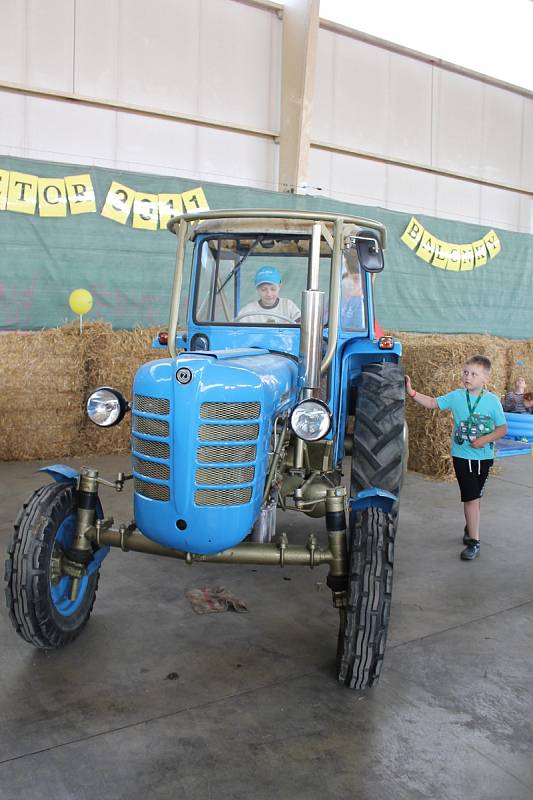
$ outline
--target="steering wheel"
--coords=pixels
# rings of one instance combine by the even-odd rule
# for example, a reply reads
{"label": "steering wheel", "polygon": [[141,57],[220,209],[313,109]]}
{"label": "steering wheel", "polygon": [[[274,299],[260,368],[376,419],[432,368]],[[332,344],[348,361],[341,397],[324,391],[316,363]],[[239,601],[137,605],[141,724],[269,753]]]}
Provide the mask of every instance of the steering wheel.
{"label": "steering wheel", "polygon": [[247,318],[261,316],[265,317],[269,320],[274,319],[276,323],[278,320],[287,322],[289,324],[296,324],[295,321],[286,316],[279,313],[274,312],[260,311],[254,311],[253,313],[239,314],[234,318],[234,322],[244,322]]}

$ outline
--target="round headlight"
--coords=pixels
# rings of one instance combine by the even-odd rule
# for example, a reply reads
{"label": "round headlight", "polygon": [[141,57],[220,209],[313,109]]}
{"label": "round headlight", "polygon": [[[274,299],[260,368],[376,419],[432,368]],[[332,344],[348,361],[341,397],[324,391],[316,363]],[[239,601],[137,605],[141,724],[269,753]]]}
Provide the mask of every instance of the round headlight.
{"label": "round headlight", "polygon": [[292,429],[297,436],[306,441],[315,441],[321,439],[329,432],[331,425],[331,415],[329,409],[326,404],[319,400],[311,399],[303,401],[293,409],[290,420]]}
{"label": "round headlight", "polygon": [[102,427],[110,427],[119,423],[128,409],[128,404],[124,397],[116,390],[109,387],[101,387],[90,395],[87,402],[87,413],[91,421],[95,424]]}

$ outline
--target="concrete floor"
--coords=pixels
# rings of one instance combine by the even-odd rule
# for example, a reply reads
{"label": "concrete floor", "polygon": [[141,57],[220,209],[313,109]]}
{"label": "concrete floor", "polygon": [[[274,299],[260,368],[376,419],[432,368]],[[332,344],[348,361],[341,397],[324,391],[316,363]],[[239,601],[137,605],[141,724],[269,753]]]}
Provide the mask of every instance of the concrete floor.
{"label": "concrete floor", "polygon": [[[0,800],[183,798],[187,800],[312,800],[320,798],[368,800],[433,798],[442,800],[531,800],[533,794],[533,588],[531,580],[533,460],[523,456],[503,460],[501,475],[491,479],[483,502],[482,555],[473,564],[459,561],[463,520],[455,483],[435,483],[409,473],[404,489],[396,558],[393,608],[384,670],[378,686],[363,694],[353,693],[336,683],[334,669],[337,624],[322,570],[193,565],[131,553],[112,552],[104,564],[96,605],[90,623],[77,641],[60,652],[38,652],[15,635],[5,610],[0,615]],[[4,463],[0,465],[0,543],[4,550],[18,506],[26,495],[43,482],[34,463]],[[246,601],[250,613],[194,614],[184,594],[187,589],[222,584]],[[103,490],[105,512],[127,522],[131,516],[130,497]],[[322,531],[322,523],[292,514],[283,527],[300,542],[311,528]],[[125,458],[107,457],[90,460],[108,477],[128,464]]]}

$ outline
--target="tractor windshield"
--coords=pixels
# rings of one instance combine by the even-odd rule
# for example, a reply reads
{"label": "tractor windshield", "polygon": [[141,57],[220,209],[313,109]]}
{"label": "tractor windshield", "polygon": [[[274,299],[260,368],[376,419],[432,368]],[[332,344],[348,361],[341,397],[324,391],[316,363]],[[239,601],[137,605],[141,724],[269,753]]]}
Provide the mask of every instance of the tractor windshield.
{"label": "tractor windshield", "polygon": [[[216,324],[285,326],[300,325],[301,292],[306,289],[310,257],[311,236],[291,234],[279,234],[274,238],[269,234],[262,233],[238,238],[233,235],[206,236],[197,252],[197,274],[194,304],[194,319],[197,324]],[[348,331],[364,330],[366,326],[366,310],[364,300],[364,285],[355,249],[346,249],[342,255],[341,288],[341,328]],[[325,293],[324,312],[324,325],[328,325],[329,307],[329,286],[331,266],[331,251],[326,242],[322,241],[319,277],[319,288]]]}
{"label": "tractor windshield", "polygon": [[[198,254],[194,315],[197,323],[277,326],[300,325],[301,292],[306,289],[310,255],[311,237],[303,235],[276,234],[276,238],[266,234],[247,235],[242,238],[224,235],[206,238],[199,249]],[[331,252],[325,252],[320,259],[320,289],[324,291],[327,305],[331,264]]]}

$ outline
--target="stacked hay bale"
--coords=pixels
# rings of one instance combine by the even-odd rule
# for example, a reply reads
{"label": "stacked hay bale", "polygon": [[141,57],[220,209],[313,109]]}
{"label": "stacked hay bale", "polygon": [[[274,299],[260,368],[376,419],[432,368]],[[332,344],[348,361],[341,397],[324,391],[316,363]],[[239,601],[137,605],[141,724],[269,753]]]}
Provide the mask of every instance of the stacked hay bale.
{"label": "stacked hay bale", "polygon": [[84,409],[81,401],[86,389],[84,338],[80,336],[77,324],[58,329],[51,329],[34,333],[5,333],[0,336],[1,391],[0,396],[0,460],[23,460],[67,456],[83,452]]}
{"label": "stacked hay bale", "polygon": [[[167,350],[156,350],[151,347],[154,336],[158,334],[159,328],[136,329],[132,331],[113,331],[111,325],[100,323],[93,327],[87,339],[86,350],[86,363],[88,394],[104,384],[119,390],[128,400],[132,400],[132,387],[136,371],[143,363],[169,355]],[[84,416],[84,439],[86,452],[99,455],[129,452],[130,446],[131,416],[127,415],[122,423],[109,429],[97,427]]]}
{"label": "stacked hay bale", "polygon": [[[465,359],[476,354],[484,355],[490,358],[493,365],[489,389],[502,397],[508,381],[508,350],[511,342],[496,337],[480,335],[443,335],[403,334],[396,334],[404,346],[402,363],[406,373],[410,376],[414,388],[425,395],[438,396],[462,386],[462,369]],[[406,418],[409,429],[409,468],[435,478],[446,479],[453,477],[453,466],[450,454],[450,439],[453,427],[451,414],[427,410],[406,398]]]}
{"label": "stacked hay bale", "polygon": [[[57,459],[75,455],[129,453],[131,422],[130,416],[113,429],[101,429],[89,422],[85,412],[86,398],[97,386],[112,385],[131,400],[133,379],[140,364],[168,355],[167,350],[152,350],[151,343],[158,330],[154,328],[129,331],[113,331],[111,325],[101,322],[85,324],[82,336],[76,323],[62,328],[33,333],[9,333],[0,335],[0,460]],[[523,375],[533,387],[533,341],[510,341],[483,335],[431,335],[398,333],[403,346],[403,366],[418,391],[437,397],[461,385],[461,372],[465,358],[476,353],[487,355],[494,364],[489,389],[501,396],[517,375]],[[449,449],[452,424],[451,414],[425,410],[407,398],[406,413],[410,436],[410,453],[409,468],[435,478],[448,478],[454,475]]]}
{"label": "stacked hay bale", "polygon": [[524,377],[527,385],[527,391],[533,391],[533,340],[513,340],[508,342],[509,373],[508,380],[508,390],[514,388],[515,382],[518,377]]}
{"label": "stacked hay bale", "polygon": [[0,460],[58,459],[76,455],[105,454],[128,452],[131,418],[127,417],[122,424],[110,429],[98,428],[88,420],[85,409],[88,395],[100,385],[109,385],[120,390],[130,400],[134,375],[141,364],[165,355],[167,351],[156,351],[150,347],[158,329],[141,329],[133,331],[113,331],[112,326],[101,321],[85,324],[82,335],[76,322],[60,328],[34,332],[17,332],[0,334]]}

